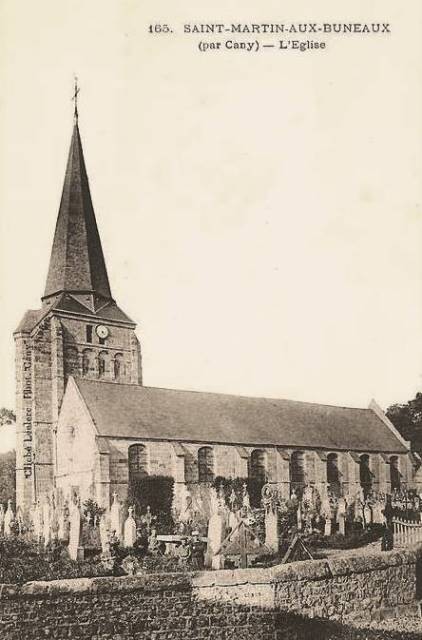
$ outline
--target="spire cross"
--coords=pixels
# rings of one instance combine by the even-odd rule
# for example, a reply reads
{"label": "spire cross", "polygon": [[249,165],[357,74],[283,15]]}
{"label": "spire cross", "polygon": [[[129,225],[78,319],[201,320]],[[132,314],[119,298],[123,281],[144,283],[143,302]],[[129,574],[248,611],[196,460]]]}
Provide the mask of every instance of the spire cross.
{"label": "spire cross", "polygon": [[78,120],[78,110],[77,105],[78,95],[80,91],[80,87],[78,85],[78,80],[77,76],[75,76],[74,81],[74,93],[72,97],[72,102],[73,100],[75,104],[74,109],[74,117],[76,124]]}

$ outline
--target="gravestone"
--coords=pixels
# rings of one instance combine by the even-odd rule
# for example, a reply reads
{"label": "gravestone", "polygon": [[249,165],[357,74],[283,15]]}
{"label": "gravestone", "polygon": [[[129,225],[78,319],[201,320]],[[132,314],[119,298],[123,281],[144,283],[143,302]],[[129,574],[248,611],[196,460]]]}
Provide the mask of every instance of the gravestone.
{"label": "gravestone", "polygon": [[237,515],[234,511],[230,511],[229,513],[228,522],[228,528],[232,530],[233,530],[237,527],[239,523],[239,519]]}
{"label": "gravestone", "polygon": [[124,534],[123,541],[124,547],[133,547],[137,537],[137,532],[136,523],[133,517],[133,507],[128,507],[128,516],[125,522],[124,527]]}
{"label": "gravestone", "polygon": [[368,526],[368,525],[372,523],[372,510],[369,504],[365,503],[363,510],[364,525]]}
{"label": "gravestone", "polygon": [[81,538],[81,516],[79,504],[72,503],[70,515],[70,521],[69,542],[68,549],[69,555],[72,560],[79,560],[83,559],[84,555],[83,547],[80,546]]}
{"label": "gravestone", "polygon": [[33,508],[32,512],[33,534],[36,542],[39,543],[42,537],[43,528],[42,523],[42,512],[40,502],[38,499]]}
{"label": "gravestone", "polygon": [[25,524],[24,523],[24,518],[22,510],[20,506],[18,506],[17,509],[16,513],[15,520],[16,521],[19,535],[21,535],[24,531]]}
{"label": "gravestone", "polygon": [[222,513],[217,511],[212,514],[208,523],[207,542],[207,547],[205,557],[205,566],[212,566],[214,556],[220,548],[225,536],[226,530],[224,517]]}
{"label": "gravestone", "polygon": [[385,522],[384,513],[385,504],[383,500],[378,499],[375,504],[373,508],[373,519],[374,523],[381,524]]}
{"label": "gravestone", "polygon": [[50,523],[51,513],[50,502],[48,496],[46,496],[45,501],[42,507],[43,525],[42,538],[43,536],[44,545],[47,546],[50,541],[51,537],[51,530]]}
{"label": "gravestone", "polygon": [[347,503],[345,498],[341,497],[339,500],[337,514],[337,518],[339,526],[339,532],[341,535],[345,535],[345,528],[347,509]]}
{"label": "gravestone", "polygon": [[14,514],[12,508],[12,503],[11,499],[9,499],[7,509],[4,518],[4,535],[7,537],[11,535],[12,535],[12,526],[14,519]]}
{"label": "gravestone", "polygon": [[114,532],[115,537],[120,540],[121,538],[121,506],[116,491],[113,494],[113,502],[110,511],[110,528],[112,533]]}
{"label": "gravestone", "polygon": [[270,508],[265,511],[265,543],[268,548],[275,553],[277,553],[279,549],[279,533],[278,518],[277,509]]}
{"label": "gravestone", "polygon": [[246,483],[244,483],[242,488],[243,492],[243,496],[242,501],[243,510],[248,514],[250,513],[251,509],[249,493],[248,492]]}
{"label": "gravestone", "polygon": [[300,532],[302,528],[302,511],[301,502],[298,502],[297,510],[296,515],[297,528]]}
{"label": "gravestone", "polygon": [[327,494],[322,503],[321,508],[321,514],[325,520],[324,531],[324,536],[330,536],[332,532],[332,516],[330,500]]}
{"label": "gravestone", "polygon": [[58,516],[58,539],[62,541],[68,540],[69,536],[69,505],[66,499],[59,509]]}
{"label": "gravestone", "polygon": [[99,530],[102,552],[105,556],[110,554],[110,533],[109,528],[107,522],[107,517],[104,513],[100,518],[99,526]]}

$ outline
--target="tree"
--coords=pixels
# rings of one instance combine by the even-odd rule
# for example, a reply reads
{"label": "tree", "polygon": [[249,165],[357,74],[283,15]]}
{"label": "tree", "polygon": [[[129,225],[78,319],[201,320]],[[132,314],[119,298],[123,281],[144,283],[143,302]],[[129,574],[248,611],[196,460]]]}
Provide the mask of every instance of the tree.
{"label": "tree", "polygon": [[0,426],[6,425],[10,425],[16,421],[16,417],[13,411],[10,410],[3,407],[0,410]]}
{"label": "tree", "polygon": [[16,464],[15,459],[15,451],[8,451],[8,452],[0,454],[0,503],[7,503],[7,499],[11,499],[14,504],[15,502],[15,489],[16,485],[15,476],[15,468]]}
{"label": "tree", "polygon": [[422,393],[418,392],[415,398],[409,401],[405,404],[394,404],[389,407],[386,412],[387,416],[405,439],[410,440],[412,450],[422,455]]}
{"label": "tree", "polygon": [[[16,485],[15,473],[16,461],[15,451],[9,451],[5,453],[0,453],[0,503],[6,503],[9,498],[15,503]],[[1,433],[1,427],[15,423],[16,419],[14,412],[4,407],[0,408],[0,435]]]}

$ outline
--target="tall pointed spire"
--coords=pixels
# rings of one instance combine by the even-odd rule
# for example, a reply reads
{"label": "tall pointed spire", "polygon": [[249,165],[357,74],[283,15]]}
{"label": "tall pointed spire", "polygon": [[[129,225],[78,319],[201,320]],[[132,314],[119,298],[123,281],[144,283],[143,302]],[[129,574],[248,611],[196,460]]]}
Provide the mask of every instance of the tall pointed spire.
{"label": "tall pointed spire", "polygon": [[61,200],[52,249],[46,286],[43,300],[63,292],[75,294],[90,294],[108,300],[112,299],[101,243],[92,203],[78,125],[78,114],[76,101],[79,90],[75,82],[75,110],[74,125]]}

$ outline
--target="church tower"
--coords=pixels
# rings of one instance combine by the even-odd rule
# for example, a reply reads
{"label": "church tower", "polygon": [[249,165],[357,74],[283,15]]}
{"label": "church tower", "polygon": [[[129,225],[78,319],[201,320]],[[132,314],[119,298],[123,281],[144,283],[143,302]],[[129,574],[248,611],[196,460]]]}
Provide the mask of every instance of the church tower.
{"label": "church tower", "polygon": [[33,503],[55,487],[56,425],[68,376],[91,378],[106,382],[117,382],[138,385],[142,384],[141,351],[135,332],[135,324],[117,305],[112,296],[91,197],[78,124],[78,112],[75,104],[74,124],[44,295],[41,309],[27,311],[14,334],[15,343],[17,440],[16,445],[16,478],[17,504],[27,513]]}

